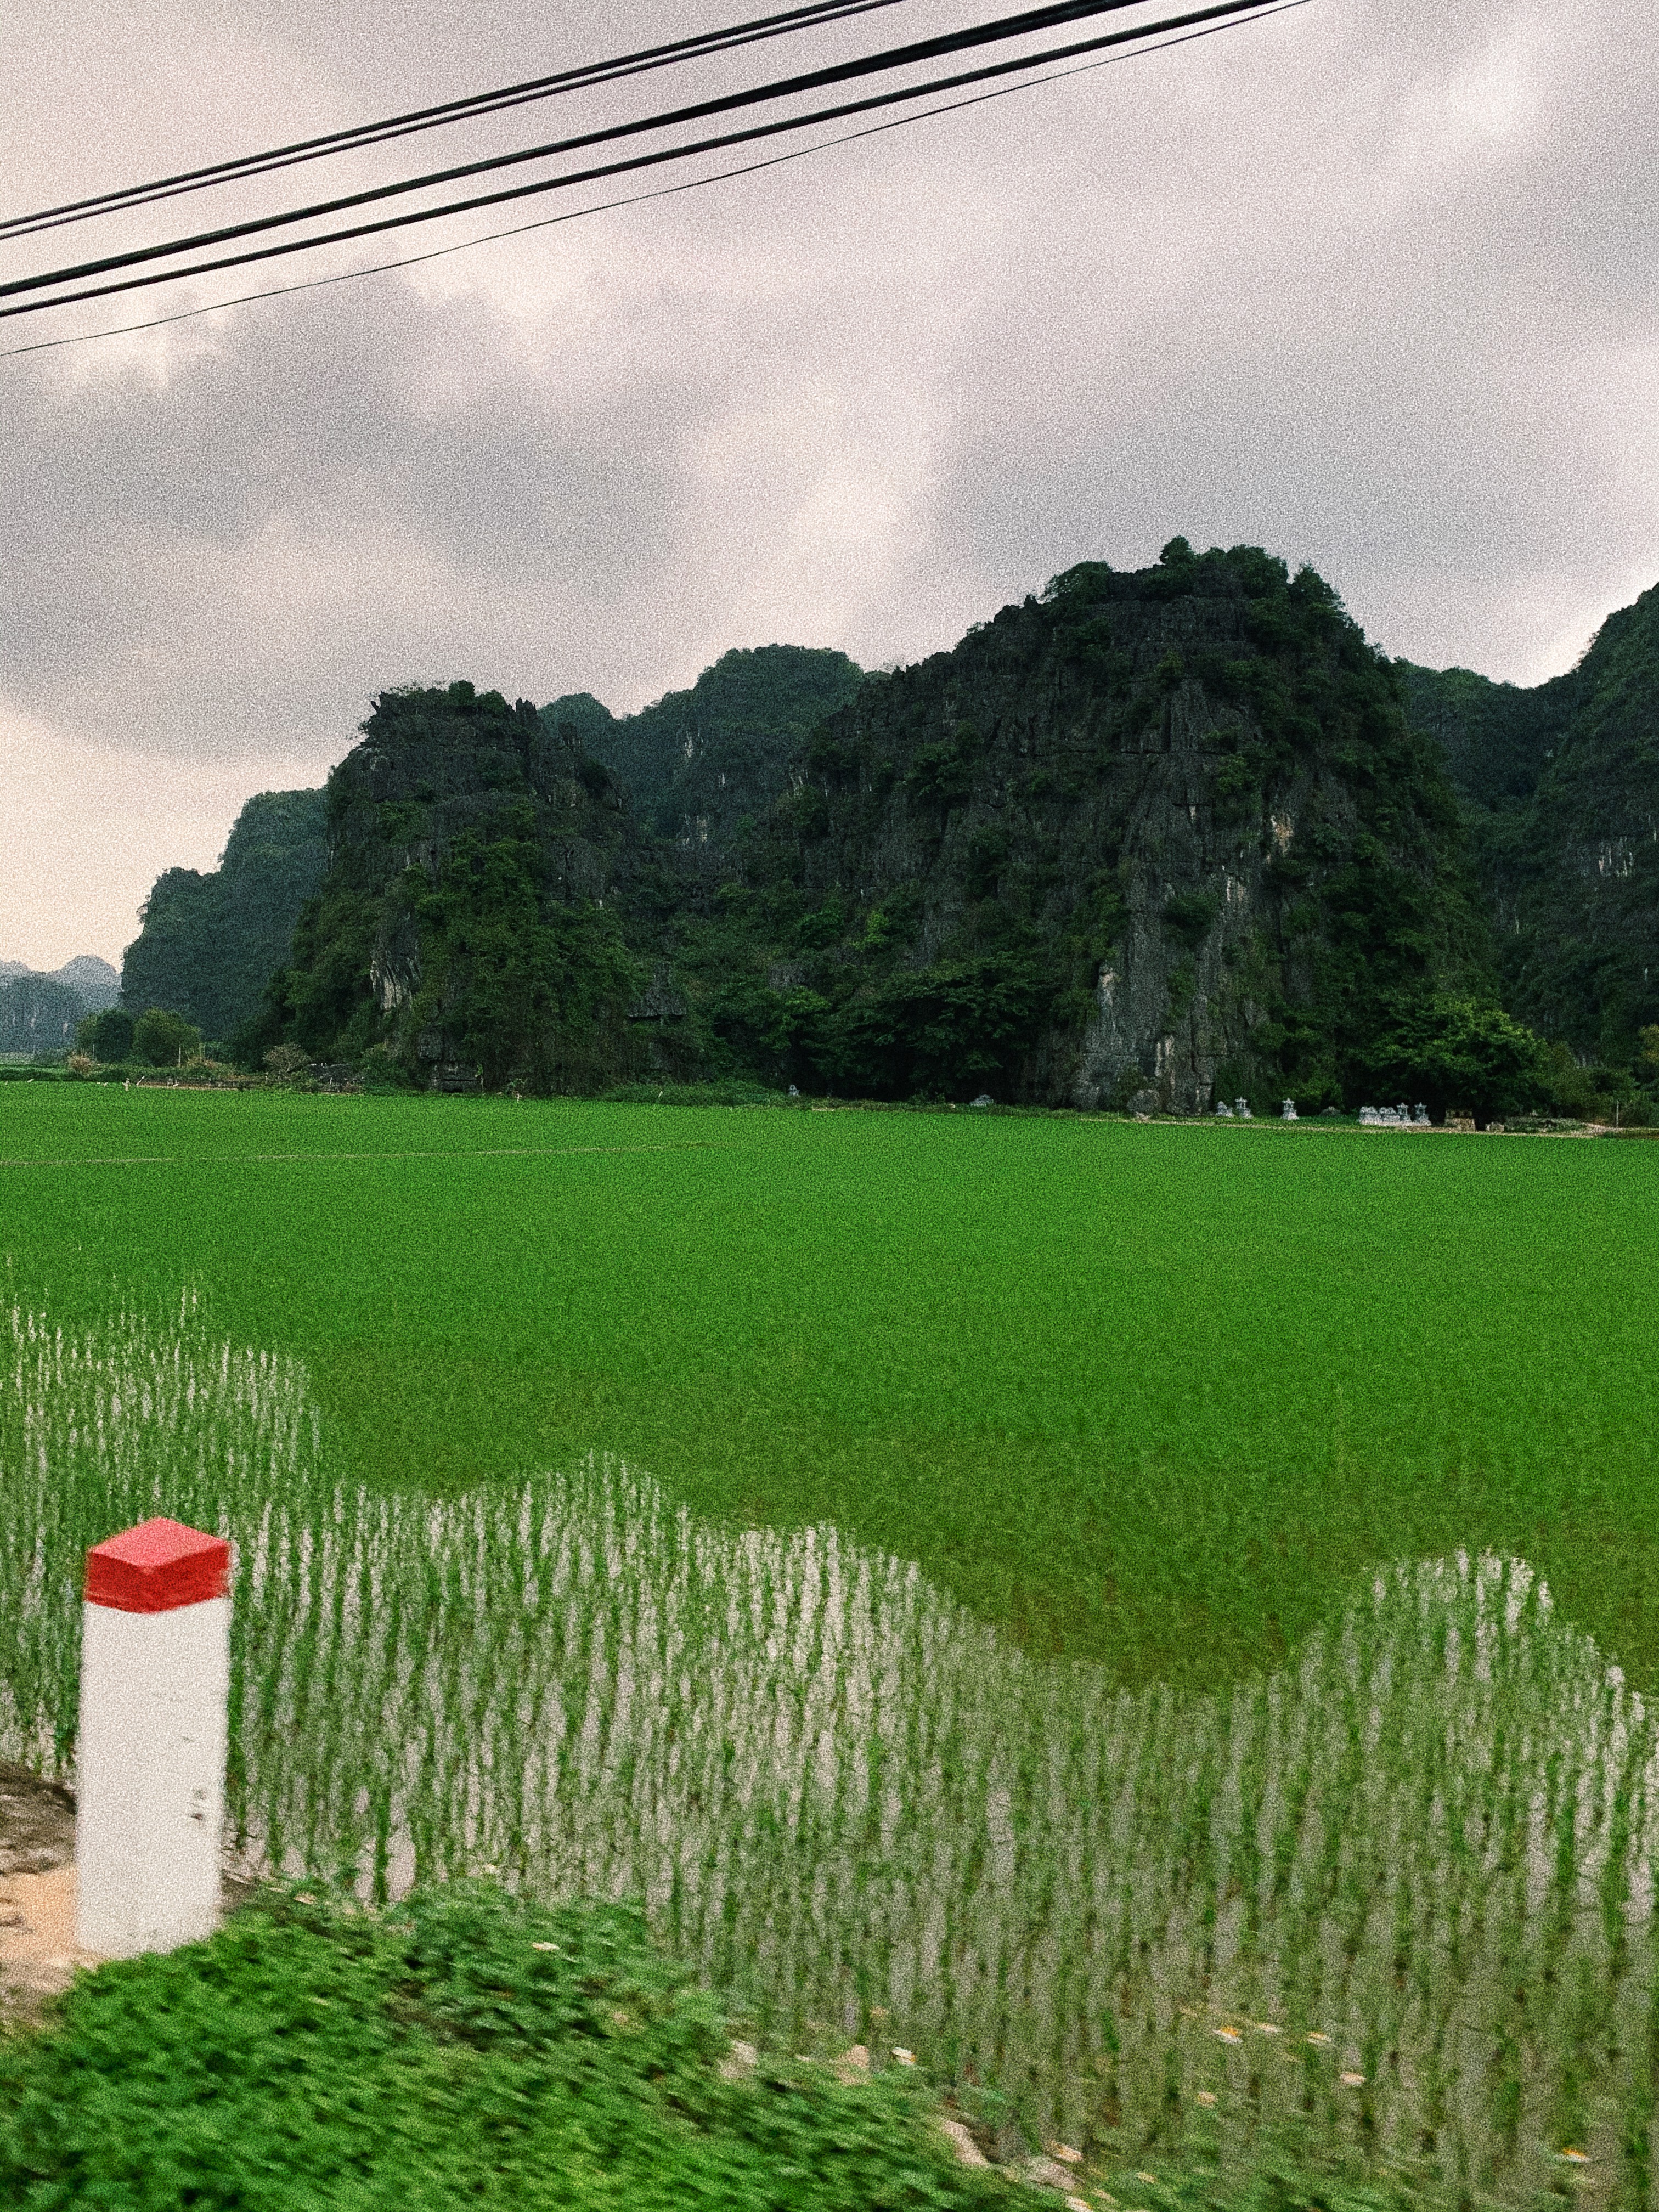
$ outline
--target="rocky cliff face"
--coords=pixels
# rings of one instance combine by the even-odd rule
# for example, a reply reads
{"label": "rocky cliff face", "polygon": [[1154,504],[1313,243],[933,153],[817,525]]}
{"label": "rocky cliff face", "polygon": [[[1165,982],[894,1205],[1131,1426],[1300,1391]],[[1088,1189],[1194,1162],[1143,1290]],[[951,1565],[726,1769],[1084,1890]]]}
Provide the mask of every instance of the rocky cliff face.
{"label": "rocky cliff face", "polygon": [[331,775],[326,788],[327,867],[319,896],[300,917],[292,963],[270,996],[264,1029],[331,1061],[375,1051],[425,1080],[462,1067],[495,1085],[525,1069],[542,1085],[611,1071],[624,1060],[625,1008],[641,979],[623,949],[615,899],[636,868],[640,841],[609,772],[543,721],[533,706],[463,684],[381,696],[360,742]]}
{"label": "rocky cliff face", "polygon": [[[811,906],[807,937],[773,947],[772,981],[826,1001],[806,1049],[852,1087],[904,1089],[916,1082],[915,1055],[894,1054],[887,1081],[867,1047],[921,978],[957,996],[957,1071],[945,1053],[923,1083],[954,1093],[984,1079],[1009,1095],[1099,1106],[1151,1087],[1166,1109],[1203,1111],[1219,1096],[1287,1091],[1310,1103],[1340,1093],[1347,1068],[1394,1002],[1468,974],[1479,945],[1458,869],[1454,800],[1430,744],[1407,730],[1392,678],[1325,585],[1249,548],[1198,557],[1176,540],[1155,569],[1123,576],[1091,563],[969,635],[953,652],[862,687],[852,704],[822,725],[794,763],[790,791],[741,865],[754,884],[797,884]],[[1000,1042],[974,1040],[965,990]]]}
{"label": "rocky cliff face", "polygon": [[[330,1060],[379,1054],[424,1079],[465,1067],[484,1082],[580,1089],[633,1075],[742,1075],[863,1096],[992,1097],[1110,1107],[1149,1092],[1164,1109],[1204,1111],[1219,1097],[1318,1106],[1371,1081],[1378,1038],[1483,982],[1480,932],[1462,878],[1456,805],[1434,741],[1407,728],[1395,679],[1322,580],[1246,547],[1199,556],[1176,539],[1153,568],[1126,575],[1088,563],[913,669],[865,678],[839,657],[780,647],[726,657],[690,692],[621,724],[588,697],[537,711],[467,686],[384,696],[328,787],[329,872],[269,1009],[268,1030]],[[654,808],[654,830],[590,747],[605,751]]]}
{"label": "rocky cliff face", "polygon": [[52,975],[23,970],[0,982],[0,1054],[33,1054],[60,1052],[71,1044],[77,1024],[88,1010],[77,993]]}
{"label": "rocky cliff face", "polygon": [[1505,1000],[1522,1019],[1571,1044],[1581,1056],[1627,1066],[1638,1053],[1641,1030],[1659,1022],[1659,586],[1609,618],[1574,672],[1531,690],[1497,684],[1468,672],[1402,668],[1413,721],[1440,740],[1465,810],[1474,864],[1492,915]]}
{"label": "rocky cliff face", "polygon": [[96,956],[84,954],[74,957],[52,973],[52,978],[74,992],[89,1013],[111,1008],[118,1003],[120,980],[118,973],[109,963]]}

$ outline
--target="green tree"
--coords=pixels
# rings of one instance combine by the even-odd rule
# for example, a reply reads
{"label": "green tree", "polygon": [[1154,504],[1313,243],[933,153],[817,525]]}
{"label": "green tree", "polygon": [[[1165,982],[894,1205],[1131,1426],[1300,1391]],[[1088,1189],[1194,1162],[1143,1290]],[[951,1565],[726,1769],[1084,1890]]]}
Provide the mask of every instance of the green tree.
{"label": "green tree", "polygon": [[98,1062],[106,1064],[123,1062],[132,1054],[135,1026],[132,1016],[118,1006],[88,1015],[76,1026],[76,1045]]}
{"label": "green tree", "polygon": [[199,1053],[202,1042],[201,1032],[178,1013],[153,1006],[140,1016],[133,1027],[132,1048],[135,1056],[154,1066],[178,1066]]}
{"label": "green tree", "polygon": [[1393,1020],[1365,1055],[1369,1073],[1380,1091],[1423,1101],[1437,1112],[1462,1109],[1483,1121],[1535,1108],[1546,1102],[1549,1088],[1545,1047],[1536,1035],[1494,1004],[1438,994],[1395,1007]]}
{"label": "green tree", "polygon": [[837,1089],[879,1097],[971,1097],[989,1085],[1006,1097],[1018,1084],[1020,1067],[1046,1024],[1055,994],[1037,953],[1021,945],[936,963],[921,971],[903,970],[856,997],[823,1024],[815,1054]]}

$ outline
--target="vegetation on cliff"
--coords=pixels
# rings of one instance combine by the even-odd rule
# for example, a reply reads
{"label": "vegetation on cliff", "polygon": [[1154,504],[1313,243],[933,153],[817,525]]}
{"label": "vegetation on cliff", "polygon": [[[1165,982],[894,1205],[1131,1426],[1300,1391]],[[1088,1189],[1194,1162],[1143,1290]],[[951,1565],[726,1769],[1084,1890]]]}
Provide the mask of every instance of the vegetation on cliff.
{"label": "vegetation on cliff", "polygon": [[0,1054],[41,1055],[66,1049],[85,1011],[84,1002],[74,990],[47,975],[26,972],[0,984]]}
{"label": "vegetation on cliff", "polygon": [[840,651],[770,645],[727,652],[687,690],[672,692],[631,717],[616,718],[586,694],[555,702],[543,711],[549,726],[566,732],[624,783],[639,820],[663,836],[721,855],[743,817],[763,811],[787,787],[796,756],[821,720],[851,700],[863,678],[858,666]]}
{"label": "vegetation on cliff", "polygon": [[270,977],[289,958],[295,921],[321,882],[325,860],[324,800],[318,790],[257,794],[242,807],[216,872],[171,868],[158,878],[143,911],[141,932],[125,953],[121,981],[123,1004],[135,1017],[152,1006],[177,1012],[213,1039],[227,1039],[256,1012]]}
{"label": "vegetation on cliff", "polygon": [[543,721],[533,706],[462,684],[384,693],[364,726],[364,739],[330,775],[325,799],[334,864],[295,927],[292,962],[272,983],[260,1013],[237,1040],[246,1058],[288,1041],[322,1060],[361,1061],[410,1078],[475,1079],[495,1090],[514,1079],[538,1091],[593,1088],[631,1066],[627,1015],[643,975],[626,947],[614,896],[635,865],[640,841],[609,772]]}
{"label": "vegetation on cliff", "polygon": [[1643,1032],[1659,1024],[1659,586],[1608,618],[1574,671],[1529,690],[1493,683],[1462,669],[1438,672],[1398,663],[1414,725],[1440,740],[1464,810],[1473,862],[1491,912],[1503,999],[1516,1017],[1565,1046],[1585,1067],[1585,1081],[1617,1097],[1636,1071],[1646,1080],[1651,1067]]}
{"label": "vegetation on cliff", "polygon": [[1486,991],[1482,933],[1462,872],[1455,800],[1432,746],[1407,727],[1391,677],[1326,584],[1251,547],[1197,555],[1176,539],[1153,569],[1127,575],[1087,563],[921,665],[866,684],[802,750],[792,787],[734,840],[729,873],[711,900],[684,902],[672,928],[696,1050],[711,1062],[878,1097],[926,1092],[1117,1104],[1147,1089],[1165,1106],[1202,1109],[1216,1095],[1332,1101],[1407,1060],[1425,1085],[1434,1068],[1413,1047],[1445,994],[1478,1006]]}
{"label": "vegetation on cliff", "polygon": [[10,1055],[51,1055],[66,1050],[83,1018],[113,1005],[118,994],[118,980],[109,964],[94,956],[81,954],[53,971],[42,972],[15,962],[0,962],[0,1054]]}
{"label": "vegetation on cliff", "polygon": [[[1659,592],[1608,623],[1577,672],[1531,692],[1382,659],[1322,579],[1249,546],[1200,554],[1176,538],[1152,568],[1124,574],[1086,562],[915,667],[868,677],[837,652],[775,646],[726,654],[692,685],[626,719],[580,694],[537,710],[467,685],[386,694],[326,792],[253,801],[217,875],[161,878],[127,963],[126,1004],[176,1006],[210,1033],[247,1008],[292,926],[292,957],[236,1041],[245,1060],[276,1046],[405,1080],[555,1090],[723,1080],[895,1098],[917,1096],[1203,1110],[1220,1097],[1317,1107],[1389,1096],[1494,1117],[1535,1109],[1643,1115],[1659,1060],[1659,804],[1649,703],[1659,690]],[[230,945],[208,943],[226,902],[260,919]],[[281,798],[295,836],[252,833]],[[307,868],[319,894],[301,911],[295,895]]]}

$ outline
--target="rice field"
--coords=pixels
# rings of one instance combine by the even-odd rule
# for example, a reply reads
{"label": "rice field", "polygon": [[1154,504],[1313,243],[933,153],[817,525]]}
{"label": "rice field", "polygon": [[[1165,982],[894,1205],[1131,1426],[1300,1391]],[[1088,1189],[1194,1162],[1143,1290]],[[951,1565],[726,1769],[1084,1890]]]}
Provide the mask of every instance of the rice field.
{"label": "rice field", "polygon": [[0,1257],[24,1303],[67,1322],[137,1295],[161,1307],[188,1286],[229,1340],[289,1354],[305,1364],[333,1474],[380,1489],[447,1492],[614,1454],[716,1520],[784,1527],[823,1524],[902,1559],[1033,1651],[1092,1656],[1126,1680],[1208,1686],[1288,1659],[1344,1590],[1391,1559],[1486,1552],[1529,1559],[1572,1616],[1640,1683],[1659,1680],[1659,1347],[1650,1285],[1659,1237],[1659,1146],[1246,1125],[1191,1127],[945,1115],[714,1110],[95,1090],[0,1085]]}
{"label": "rice field", "polygon": [[1554,2189],[1647,2207],[1659,2048],[1659,1729],[1651,1712],[1655,1509],[1648,1148],[1324,1131],[1164,1129],[1102,1123],[149,1096],[14,1100],[0,1093],[0,1754],[61,1771],[72,1762],[81,1553],[112,1528],[164,1510],[235,1539],[231,1851],[249,1866],[337,1873],[371,1896],[466,1869],[544,1893],[642,1895],[665,1937],[781,2039],[912,2047],[943,2081],[994,2086],[1043,2131],[1140,2160],[1259,2160],[1267,2144],[1519,2204]]}
{"label": "rice field", "polygon": [[1581,2153],[1613,2203],[1650,2201],[1648,2127],[1659,2048],[1653,1868],[1659,1855],[1659,1725],[1524,1561],[1487,1557],[1397,1563],[1351,1595],[1290,1665],[1212,1694],[1124,1689],[1096,1663],[1031,1658],[939,1592],[916,1567],[822,1529],[736,1531],[711,1524],[617,1462],[431,1500],[331,1482],[303,1370],[294,1360],[224,1343],[188,1304],[167,1324],[123,1316],[78,1334],[14,1308],[0,1342],[25,1418],[8,1437],[8,1505],[0,1561],[14,1602],[0,1679],[0,1752],[59,1765],[74,1725],[76,1571],[87,1540],[162,1507],[231,1533],[240,1552],[234,1656],[231,1849],[250,1867],[331,1872],[382,1898],[420,1878],[487,1868],[543,1895],[642,1896],[667,1940],[786,2040],[818,2034],[913,2048],[945,2080],[994,2082],[1042,2129],[1145,2156],[1249,2158],[1259,2138],[1425,2169],[1456,2186],[1526,2197],[1560,2179],[1565,2151]]}

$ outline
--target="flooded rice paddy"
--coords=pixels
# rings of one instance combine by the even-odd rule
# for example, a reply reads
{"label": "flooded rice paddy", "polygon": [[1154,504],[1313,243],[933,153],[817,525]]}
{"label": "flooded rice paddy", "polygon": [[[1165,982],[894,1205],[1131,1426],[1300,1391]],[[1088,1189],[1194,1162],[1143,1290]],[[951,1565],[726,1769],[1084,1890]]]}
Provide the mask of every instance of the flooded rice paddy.
{"label": "flooded rice paddy", "polygon": [[932,1586],[914,1565],[860,1548],[830,1528],[738,1531],[700,1520],[637,1470],[606,1461],[446,1498],[346,1490],[331,1479],[303,1368],[222,1340],[186,1296],[176,1313],[67,1329],[18,1304],[0,1318],[1,1756],[71,1771],[82,1556],[89,1541],[160,1510],[226,1533],[236,1542],[229,1850],[256,1867],[337,1875],[376,1897],[447,1873],[493,1869],[515,1887],[643,1897],[664,1938],[775,2035],[909,2046],[943,2079],[994,2084],[1040,2127],[1152,2159],[1280,2141],[1433,2171],[1449,2184],[1519,2201],[1583,2171],[1601,2202],[1646,2203],[1659,2017],[1653,1870],[1659,1854],[1659,1730],[1646,1706],[1520,1559],[1401,1560],[1346,1596],[1288,1663],[1211,1695],[1120,1688],[1096,1665],[1030,1658]]}

